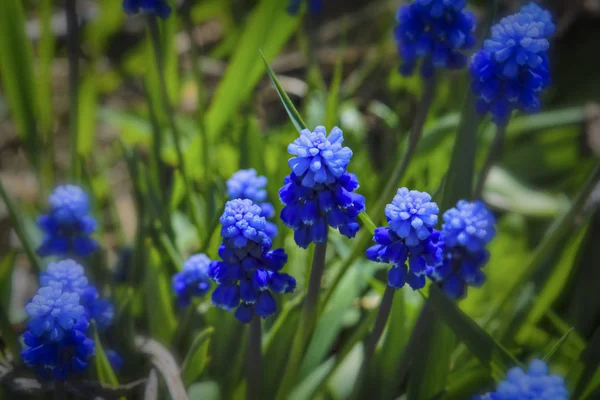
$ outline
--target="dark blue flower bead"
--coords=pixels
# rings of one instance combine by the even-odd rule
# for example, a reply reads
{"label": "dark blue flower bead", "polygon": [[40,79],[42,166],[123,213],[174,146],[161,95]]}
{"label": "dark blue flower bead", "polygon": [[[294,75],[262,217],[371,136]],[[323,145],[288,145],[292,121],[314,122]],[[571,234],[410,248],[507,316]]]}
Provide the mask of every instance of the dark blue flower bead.
{"label": "dark blue flower bead", "polygon": [[212,300],[214,304],[218,307],[223,309],[227,311],[231,311],[238,307],[240,303],[240,290],[238,285],[232,284],[222,284],[217,287],[214,291],[212,295]]}
{"label": "dark blue flower bead", "polygon": [[115,372],[119,372],[122,370],[123,366],[124,363],[122,358],[118,353],[118,352],[112,349],[106,351],[106,356],[109,362],[111,367]]}
{"label": "dark blue flower bead", "polygon": [[254,312],[262,318],[266,318],[274,314],[276,310],[276,305],[275,301],[273,297],[269,291],[264,291],[260,293],[254,307]]}
{"label": "dark blue flower bead", "polygon": [[171,8],[170,8],[165,0],[123,0],[123,8],[126,14],[131,15],[141,12],[149,14],[153,14],[163,19],[168,18],[171,12]]}
{"label": "dark blue flower bead", "polygon": [[[324,0],[306,0],[308,7],[309,12],[314,15],[320,14],[322,12],[323,4]],[[304,0],[289,0],[289,4],[287,9],[289,14],[296,15],[300,10],[301,5]]]}
{"label": "dark blue flower bead", "polygon": [[248,304],[241,304],[236,310],[234,314],[235,318],[237,318],[240,322],[245,323],[250,323],[254,315],[254,307]]}

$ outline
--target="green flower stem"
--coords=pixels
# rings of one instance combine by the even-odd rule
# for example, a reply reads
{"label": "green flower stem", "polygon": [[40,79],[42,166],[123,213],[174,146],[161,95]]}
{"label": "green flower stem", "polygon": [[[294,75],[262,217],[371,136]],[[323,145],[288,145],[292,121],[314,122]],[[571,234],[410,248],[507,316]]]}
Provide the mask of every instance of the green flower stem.
{"label": "green flower stem", "polygon": [[322,277],[324,272],[327,243],[327,239],[322,243],[316,243],[312,266],[306,298],[304,303],[303,310],[294,339],[283,378],[279,387],[276,398],[278,400],[283,400],[287,398],[293,386],[296,382],[297,375],[306,346],[315,326],[318,314],[318,299]]}
{"label": "green flower stem", "polygon": [[505,137],[506,137],[506,125],[497,126],[496,133],[487,156],[484,166],[480,173],[474,195],[474,199],[481,198],[484,185],[491,169],[494,164],[501,159],[503,153]]}
{"label": "green flower stem", "polygon": [[163,104],[172,133],[178,160],[179,167],[186,191],[185,200],[192,218],[192,222],[196,226],[199,241],[203,236],[201,228],[202,225],[196,208],[193,199],[193,188],[187,170],[183,153],[181,141],[181,136],[174,117],[174,112],[171,106],[166,85],[164,67],[164,62],[159,34],[158,23],[155,16],[149,14],[148,19],[148,24],[151,41],[152,42],[157,66]]}
{"label": "green flower stem", "polygon": [[261,351],[262,341],[262,333],[261,320],[258,315],[254,315],[249,328],[250,328],[248,346],[246,372],[246,400],[257,400],[261,399],[261,361],[262,355]]}
{"label": "green flower stem", "polygon": [[70,178],[74,181],[79,180],[79,159],[77,150],[78,136],[78,124],[79,102],[78,98],[79,72],[79,37],[77,15],[76,4],[76,0],[66,0],[67,34],[68,59],[69,65],[68,85],[69,91],[69,124],[70,146]]}
{"label": "green flower stem", "polygon": [[357,399],[359,395],[363,382],[367,376],[369,365],[378,343],[384,331],[392,306],[395,289],[387,285],[382,299],[380,303],[377,315],[373,329],[366,342],[363,354],[364,354],[363,360],[355,384],[351,399]]}
{"label": "green flower stem", "polygon": [[423,128],[433,101],[435,92],[436,82],[435,75],[430,78],[425,80],[425,86],[411,129],[408,139],[407,147],[403,156],[395,167],[391,175],[371,214],[378,220],[385,204],[390,201],[393,196],[395,190],[408,169],[409,165],[417,151],[417,148],[423,132]]}

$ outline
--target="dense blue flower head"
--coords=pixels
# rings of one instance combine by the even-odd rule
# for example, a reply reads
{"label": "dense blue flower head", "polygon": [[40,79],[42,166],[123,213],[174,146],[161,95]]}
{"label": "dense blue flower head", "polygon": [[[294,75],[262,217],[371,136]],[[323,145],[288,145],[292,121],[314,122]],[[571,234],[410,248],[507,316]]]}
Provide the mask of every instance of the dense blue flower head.
{"label": "dense blue flower head", "polygon": [[82,189],[73,185],[57,186],[49,198],[50,210],[48,214],[41,215],[38,219],[37,224],[44,233],[43,241],[37,251],[40,256],[75,254],[82,256],[87,256],[98,247],[98,243],[89,236],[96,231],[96,221],[88,214],[90,206],[88,197]]}
{"label": "dense blue flower head", "polygon": [[99,331],[102,331],[108,328],[112,323],[115,316],[115,312],[113,304],[109,301],[101,297],[96,287],[90,285],[81,293],[81,303],[84,307],[87,319],[91,321],[94,320]]}
{"label": "dense blue flower head", "polygon": [[540,109],[539,93],[550,84],[547,52],[550,46],[548,38],[555,30],[550,13],[532,3],[523,7],[519,13],[504,18],[492,28],[491,36],[484,44],[484,48],[473,56],[470,71],[473,80],[471,89],[478,98],[477,109],[480,114],[491,113],[493,121],[501,126],[507,123],[513,110],[521,110],[527,112],[536,112]]}
{"label": "dense blue flower head", "polygon": [[266,219],[261,215],[262,211],[261,207],[255,204],[249,199],[234,199],[226,203],[224,212],[220,219],[222,225],[221,232],[225,245],[231,248],[242,250],[256,254],[260,254],[264,248],[269,248],[271,244],[271,240],[266,232]]}
{"label": "dense blue flower head", "polygon": [[[308,9],[311,14],[320,14],[322,10],[324,0],[307,0],[308,5]],[[303,0],[289,0],[288,13],[295,15],[299,12],[301,5]]]}
{"label": "dense blue flower head", "polygon": [[[275,215],[275,210],[272,204],[267,201],[267,195],[266,186],[268,181],[266,177],[257,175],[256,169],[240,170],[233,174],[226,184],[229,199],[249,199],[261,207],[261,215],[267,219],[271,218]],[[265,229],[270,238],[274,238],[277,233],[277,226],[267,220]]]}
{"label": "dense blue flower head", "polygon": [[398,290],[407,283],[415,290],[424,287],[427,267],[436,267],[442,260],[442,250],[440,246],[440,233],[434,229],[437,222],[437,215],[439,209],[436,203],[431,201],[431,196],[426,192],[410,191],[406,188],[399,188],[392,202],[386,206],[385,213],[390,227],[380,227],[375,230],[373,240],[376,244],[369,248],[366,253],[368,259],[373,261],[393,265],[388,274],[388,286]]}
{"label": "dense blue flower head", "polygon": [[356,219],[359,214],[365,210],[365,200],[363,196],[353,192],[359,187],[356,175],[346,172],[331,184],[319,184],[312,187],[304,187],[302,177],[292,173],[284,179],[284,185],[279,192],[280,200],[285,206],[282,210],[280,216],[284,224],[295,231],[294,236],[295,241],[298,246],[305,248],[312,242],[321,243],[326,241],[328,225],[337,230],[343,235],[350,238],[354,237],[359,229],[359,225]]}
{"label": "dense blue flower head", "polygon": [[309,188],[312,188],[320,184],[333,184],[342,176],[346,173],[346,168],[352,156],[352,151],[347,147],[342,147],[344,139],[342,130],[337,127],[333,128],[328,137],[325,127],[319,126],[312,132],[307,129],[302,130],[299,137],[288,146],[288,152],[296,157],[291,158],[288,163],[294,175],[302,178],[302,185]]}
{"label": "dense blue flower head", "polygon": [[126,14],[131,15],[141,12],[149,14],[153,14],[163,19],[168,18],[171,12],[171,9],[165,0],[123,0],[123,8]]}
{"label": "dense blue flower head", "polygon": [[397,16],[398,25],[395,30],[394,35],[402,59],[401,74],[410,75],[420,60],[421,62],[421,74],[425,77],[430,77],[436,68],[442,68],[455,69],[462,68],[468,63],[464,51],[469,49],[476,43],[473,33],[475,29],[475,19],[472,13],[464,10],[466,4],[466,0],[415,0],[414,2],[400,7]]}
{"label": "dense blue flower head", "polygon": [[487,262],[489,258],[489,252],[485,248],[495,235],[495,218],[482,201],[469,202],[462,200],[457,203],[457,206],[446,211],[443,216],[444,223],[440,234],[443,250],[443,260],[441,264],[428,269],[428,274],[431,279],[439,284],[447,295],[454,299],[465,298],[467,291],[467,286],[481,287],[487,278],[481,269]]}
{"label": "dense blue flower head", "polygon": [[211,261],[205,254],[197,254],[190,257],[183,265],[183,270],[174,275],[172,279],[172,286],[175,293],[180,307],[187,307],[190,303],[192,297],[203,297],[210,289],[210,281],[208,276],[208,272]]}
{"label": "dense blue flower head", "polygon": [[507,379],[499,384],[496,391],[483,396],[476,396],[474,400],[568,400],[568,392],[563,378],[558,375],[549,375],[548,366],[546,363],[540,360],[533,360],[530,364],[527,373],[520,367],[512,368],[507,375]]}

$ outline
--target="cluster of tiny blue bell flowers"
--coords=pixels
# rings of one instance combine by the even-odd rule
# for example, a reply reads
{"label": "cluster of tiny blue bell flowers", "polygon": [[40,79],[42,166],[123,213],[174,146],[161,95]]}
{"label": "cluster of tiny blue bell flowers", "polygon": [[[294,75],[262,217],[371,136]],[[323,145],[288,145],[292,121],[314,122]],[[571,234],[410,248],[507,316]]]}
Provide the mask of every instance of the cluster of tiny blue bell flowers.
{"label": "cluster of tiny blue bell flowers", "polygon": [[428,193],[400,188],[392,202],[386,206],[385,213],[389,227],[380,227],[376,229],[373,239],[377,244],[369,248],[366,253],[368,259],[377,262],[391,264],[392,268],[388,272],[388,286],[395,289],[401,289],[406,283],[415,290],[424,287],[426,279],[427,266],[434,266],[440,263],[442,258],[442,250],[439,246],[439,232],[434,229],[438,219],[439,208],[436,203],[431,201],[431,197]]}
{"label": "cluster of tiny blue bell flowers", "polygon": [[342,147],[343,133],[339,128],[334,127],[328,137],[324,126],[318,126],[313,133],[306,129],[301,132],[300,137],[288,146],[288,152],[296,157],[289,159],[289,165],[292,170],[291,174],[285,178],[284,185],[279,192],[280,201],[286,206],[282,209],[280,216],[285,225],[293,229],[296,245],[306,249],[310,243],[321,243],[326,241],[328,225],[337,230],[343,235],[350,238],[354,237],[359,229],[359,225],[355,218],[365,210],[365,200],[363,196],[354,192],[359,186],[356,175],[347,172],[346,168],[352,156],[352,151],[347,147]]}
{"label": "cluster of tiny blue bell flowers", "polygon": [[548,38],[552,35],[555,29],[550,13],[533,3],[525,6],[516,14],[504,18],[492,28],[491,36],[484,44],[484,48],[473,56],[470,71],[472,79],[472,89],[477,98],[477,111],[481,114],[491,113],[493,121],[499,125],[507,124],[514,109],[530,113],[538,111],[540,107],[539,93],[550,84],[550,78],[547,52],[550,46]]}
{"label": "cluster of tiny blue bell flowers", "polygon": [[255,314],[264,319],[276,312],[276,303],[271,292],[282,293],[292,293],[297,283],[292,276],[280,272],[287,261],[287,255],[283,249],[271,250],[271,241],[266,231],[266,220],[261,214],[261,208],[248,199],[234,199],[226,203],[224,212],[220,219],[222,225],[221,234],[223,242],[219,249],[219,255],[222,260],[212,262],[207,275],[218,284],[212,295],[212,301],[217,307],[230,311],[235,310],[235,317],[243,323],[249,323]]}
{"label": "cluster of tiny blue bell flowers", "polygon": [[40,216],[36,223],[44,233],[42,243],[37,251],[40,256],[56,255],[61,256],[72,254],[85,257],[91,253],[98,247],[98,243],[89,236],[96,231],[96,221],[88,214],[90,209],[88,195],[80,188],[73,185],[57,186],[49,198],[50,212]]}
{"label": "cluster of tiny blue bell flowers", "polygon": [[446,294],[452,299],[460,299],[466,296],[468,286],[480,287],[485,282],[486,276],[481,270],[489,258],[489,253],[486,249],[487,244],[495,237],[495,218],[482,201],[469,202],[461,199],[456,207],[448,210],[443,214],[444,223],[440,232],[439,244],[443,249],[443,260],[439,265],[428,268],[428,275],[434,282],[438,283]]}
{"label": "cluster of tiny blue bell flowers", "polygon": [[184,262],[182,271],[174,275],[172,279],[172,286],[177,298],[178,304],[181,308],[189,306],[191,301],[192,297],[203,297],[210,289],[211,285],[208,273],[211,261],[205,254],[197,254],[192,256]]}
{"label": "cluster of tiny blue bell flowers", "polygon": [[95,353],[95,342],[86,335],[89,324],[84,307],[80,303],[80,297],[77,292],[68,290],[60,282],[52,281],[46,286],[42,286],[25,309],[29,317],[28,329],[23,336],[24,348],[20,354],[26,365],[35,368],[40,376],[60,380],[64,380],[72,374],[82,372],[87,368],[89,358]]}
{"label": "cluster of tiny blue bell flowers", "polygon": [[[240,170],[233,174],[226,184],[228,196],[230,200],[240,198],[245,199],[249,199],[253,202],[261,207],[261,215],[268,220],[275,215],[275,210],[272,204],[267,201],[267,195],[266,186],[268,182],[267,177],[257,175],[256,169]],[[266,231],[270,238],[274,238],[277,234],[277,228],[274,223],[267,221]]]}
{"label": "cluster of tiny blue bell flowers", "polygon": [[426,78],[431,76],[436,68],[458,69],[466,66],[468,59],[464,52],[472,47],[475,43],[474,33],[475,27],[475,19],[473,13],[463,10],[466,6],[466,0],[414,0],[414,2],[400,7],[397,16],[398,25],[395,30],[394,35],[402,61],[400,72],[404,75],[411,75],[420,60],[421,62],[421,75]]}
{"label": "cluster of tiny blue bell flowers", "polygon": [[[306,0],[308,7],[309,12],[314,15],[320,14],[322,12],[323,4],[324,0]],[[300,10],[301,5],[304,0],[290,0],[288,8],[288,13],[292,15],[296,15]]]}
{"label": "cluster of tiny blue bell flowers", "polygon": [[556,400],[568,400],[568,392],[563,378],[558,375],[549,375],[548,365],[544,362],[540,360],[533,360],[530,364],[527,373],[520,367],[512,368],[507,375],[507,379],[499,384],[496,391],[482,396],[477,396],[472,400],[516,400],[533,399]]}
{"label": "cluster of tiny blue bell flowers", "polygon": [[131,15],[136,14],[142,12],[148,14],[153,14],[163,19],[168,18],[171,12],[171,9],[165,0],[123,0],[123,8],[126,14]]}

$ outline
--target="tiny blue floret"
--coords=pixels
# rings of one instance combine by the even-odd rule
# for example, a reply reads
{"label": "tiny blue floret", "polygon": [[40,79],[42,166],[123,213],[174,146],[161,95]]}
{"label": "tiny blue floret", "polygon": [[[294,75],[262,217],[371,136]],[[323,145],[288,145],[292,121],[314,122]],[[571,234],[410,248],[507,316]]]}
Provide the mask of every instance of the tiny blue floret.
{"label": "tiny blue floret", "polygon": [[126,14],[131,15],[136,14],[141,12],[149,14],[153,14],[163,19],[168,18],[171,12],[171,9],[165,0],[123,0],[123,8]]}
{"label": "tiny blue floret", "polygon": [[[323,6],[324,0],[307,0],[309,12],[314,15],[321,13]],[[292,15],[296,15],[300,10],[301,5],[303,0],[290,0],[288,8],[288,13]]]}
{"label": "tiny blue floret", "polygon": [[172,286],[175,293],[180,307],[187,307],[190,303],[192,297],[202,297],[211,289],[210,281],[208,276],[208,272],[211,261],[205,254],[197,254],[190,257],[183,265],[183,270],[172,277]]}

